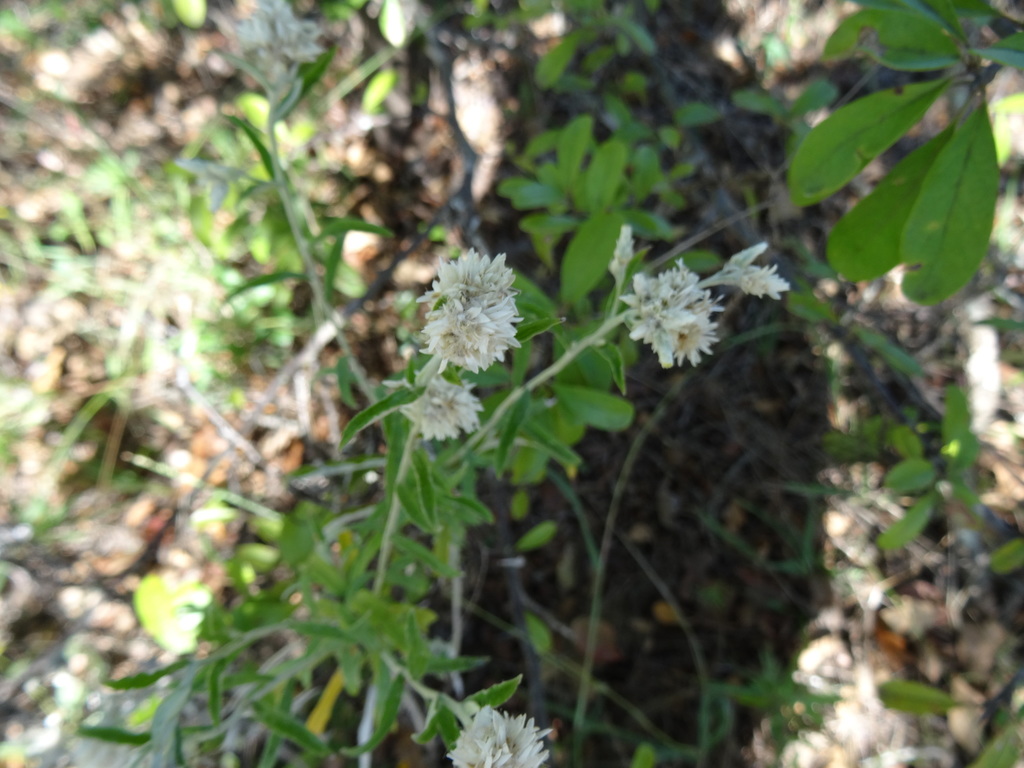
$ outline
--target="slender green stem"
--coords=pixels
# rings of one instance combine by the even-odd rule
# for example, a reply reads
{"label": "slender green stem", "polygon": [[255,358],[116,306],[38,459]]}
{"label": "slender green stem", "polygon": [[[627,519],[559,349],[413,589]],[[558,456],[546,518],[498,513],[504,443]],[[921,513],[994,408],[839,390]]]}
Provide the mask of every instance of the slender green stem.
{"label": "slender green stem", "polygon": [[493,431],[503,417],[515,404],[524,393],[533,391],[551,379],[563,370],[584,351],[603,342],[610,332],[623,322],[627,313],[623,312],[608,318],[593,332],[587,336],[572,343],[556,361],[524,384],[517,387],[502,401],[485,424],[472,435],[452,457],[452,463],[457,465]]}
{"label": "slender green stem", "polygon": [[393,546],[393,538],[397,529],[401,506],[397,489],[407,474],[412,461],[418,435],[418,426],[414,423],[405,442],[397,473],[390,488],[391,495],[387,517],[382,538],[381,545],[373,587],[374,594],[379,594],[383,591],[385,584],[388,564]]}

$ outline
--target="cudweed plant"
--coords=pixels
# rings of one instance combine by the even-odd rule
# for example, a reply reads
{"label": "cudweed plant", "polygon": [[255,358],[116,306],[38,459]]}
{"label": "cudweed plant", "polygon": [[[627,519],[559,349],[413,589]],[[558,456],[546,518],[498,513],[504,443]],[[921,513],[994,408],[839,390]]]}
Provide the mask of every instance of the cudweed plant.
{"label": "cudweed plant", "polygon": [[[370,404],[350,419],[341,438],[346,457],[329,469],[368,487],[373,473],[383,477],[378,502],[340,514],[308,504],[285,519],[263,512],[258,528],[292,572],[259,592],[255,581],[238,576],[235,585],[244,599],[238,607],[208,606],[201,636],[210,649],[202,658],[185,659],[161,670],[110,682],[116,690],[146,688],[168,677],[174,684],[153,708],[145,732],[103,727],[83,729],[86,735],[136,745],[155,767],[180,764],[213,747],[228,755],[255,721],[270,733],[260,764],[273,765],[286,740],[314,758],[340,752],[366,765],[404,707],[417,712],[421,744],[441,737],[456,768],[537,768],[547,761],[546,734],[530,719],[498,710],[515,693],[519,677],[464,696],[455,676],[486,661],[461,655],[462,570],[460,553],[470,527],[492,522],[492,514],[477,496],[478,478],[488,473],[535,480],[551,460],[573,470],[581,461],[570,447],[586,425],[621,430],[632,420],[629,404],[592,384],[579,363],[594,350],[611,367],[611,377],[624,389],[624,364],[615,344],[623,334],[650,347],[663,367],[700,363],[720,338],[721,288],[734,288],[750,296],[778,299],[790,286],[773,267],[754,263],[768,249],[764,242],[731,257],[718,272],[703,278],[680,263],[657,274],[645,266],[628,226],[622,226],[605,267],[614,280],[603,317],[579,329],[569,328],[524,276],[515,274],[501,254],[494,257],[471,250],[441,264],[430,290],[419,300],[427,306],[421,349],[400,378],[378,384],[368,380],[350,354],[347,369]],[[360,225],[351,219],[310,224],[275,136],[279,126],[325,71],[330,52],[322,53],[315,24],[297,19],[283,0],[262,0],[253,16],[237,24],[238,64],[258,82],[271,106],[266,126],[233,120],[255,145],[267,182],[247,171],[198,160],[182,164],[213,188],[212,203],[221,204],[232,184],[244,187],[243,196],[269,190],[278,195],[321,314],[342,329],[319,273],[333,258],[313,229],[337,232]],[[450,637],[439,640],[431,630],[439,616],[424,604],[433,581],[447,584],[452,613]],[[556,334],[556,359],[529,377],[533,337],[548,332]],[[245,660],[244,652],[256,642],[283,637],[291,641],[258,667]],[[380,427],[387,447],[386,456],[357,454],[359,432]],[[315,702],[309,696],[314,670],[334,670]],[[198,723],[184,716],[191,699],[205,697],[206,714]],[[341,711],[350,713],[336,740],[328,728]],[[496,390],[482,402],[474,390],[484,382]]]}

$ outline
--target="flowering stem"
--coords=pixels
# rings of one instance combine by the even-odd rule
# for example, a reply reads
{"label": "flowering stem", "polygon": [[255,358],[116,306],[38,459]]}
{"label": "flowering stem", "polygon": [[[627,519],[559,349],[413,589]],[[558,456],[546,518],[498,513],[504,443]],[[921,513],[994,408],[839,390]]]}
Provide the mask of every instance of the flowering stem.
{"label": "flowering stem", "polygon": [[452,463],[457,464],[461,463],[469,452],[479,445],[482,441],[497,425],[509,409],[511,409],[524,393],[533,391],[565,369],[574,359],[587,349],[604,341],[610,332],[624,321],[627,313],[623,312],[606,319],[596,330],[587,336],[572,343],[556,361],[524,384],[517,387],[502,401],[485,424],[472,435],[452,457]]}

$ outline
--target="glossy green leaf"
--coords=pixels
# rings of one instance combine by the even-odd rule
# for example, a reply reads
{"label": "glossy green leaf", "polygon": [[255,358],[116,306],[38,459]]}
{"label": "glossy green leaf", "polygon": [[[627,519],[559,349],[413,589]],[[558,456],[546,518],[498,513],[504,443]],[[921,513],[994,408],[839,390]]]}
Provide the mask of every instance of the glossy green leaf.
{"label": "glossy green leaf", "polygon": [[622,185],[629,151],[625,143],[616,139],[610,139],[598,147],[593,156],[585,174],[583,199],[586,205],[585,212],[595,215],[605,211],[615,199],[618,191]]}
{"label": "glossy green leaf", "polygon": [[930,520],[939,496],[933,492],[921,498],[906,511],[903,517],[888,528],[877,538],[877,544],[881,549],[888,550],[903,547],[918,536],[924,529]]}
{"label": "glossy green leaf", "polygon": [[956,705],[956,701],[947,693],[938,689],[915,681],[895,680],[890,680],[879,686],[879,695],[883,703],[887,708],[916,714],[943,714]]}
{"label": "glossy green leaf", "polygon": [[972,114],[939,152],[926,175],[903,232],[901,244],[903,260],[910,268],[902,283],[902,290],[909,299],[923,304],[934,304],[962,288],[976,272],[987,251],[993,223],[999,183],[999,172],[994,141],[986,110],[983,106]]}
{"label": "glossy green leaf", "polygon": [[841,108],[811,131],[797,149],[789,169],[788,180],[792,200],[798,205],[808,205],[818,202],[842,187],[861,171],[871,160],[889,147],[916,123],[949,84],[948,79],[911,84],[875,93]]}
{"label": "glossy green leaf", "polygon": [[780,120],[785,119],[787,110],[780,100],[765,91],[751,88],[734,91],[732,95],[732,101],[736,106],[756,113],[765,114]]}
{"label": "glossy green leaf", "polygon": [[923,370],[917,360],[885,335],[863,327],[855,327],[854,332],[857,338],[868,347],[880,355],[893,369],[911,376],[918,376],[923,375]]}
{"label": "glossy green leaf", "polygon": [[642,145],[635,150],[632,162],[632,192],[636,201],[641,201],[650,195],[654,188],[664,180],[664,174],[662,170],[658,152],[652,147],[648,145]]}
{"label": "glossy green leaf", "polygon": [[828,40],[823,53],[823,59],[834,59],[858,51],[892,69],[919,71],[942,69],[960,61],[960,50],[954,41],[943,31],[943,27],[930,19],[908,13],[868,9],[854,14],[843,21]]}
{"label": "glossy green leaf", "polygon": [[495,456],[495,466],[499,474],[505,470],[509,453],[516,436],[519,432],[530,408],[531,398],[525,391],[508,413],[502,426],[497,450]]}
{"label": "glossy green leaf", "polygon": [[563,323],[565,319],[552,317],[524,321],[516,326],[516,339],[521,343],[549,330],[554,327]]}
{"label": "glossy green leaf", "polygon": [[613,212],[608,214],[592,217],[581,226],[568,245],[561,267],[561,297],[565,302],[574,303],[585,296],[608,274],[608,267],[614,250],[614,246],[624,219],[620,212]]}
{"label": "glossy green leaf", "polygon": [[887,440],[890,446],[903,458],[922,458],[924,454],[924,447],[920,436],[916,430],[906,425],[898,425],[888,431]]}
{"label": "glossy green leaf", "polygon": [[649,744],[645,742],[639,745],[636,749],[631,760],[630,768],[653,768],[656,764],[656,753],[653,747]]}
{"label": "glossy green leaf", "polygon": [[952,134],[945,131],[917,149],[898,163],[873,191],[837,222],[829,236],[827,247],[827,256],[830,264],[847,279],[855,281],[874,279],[885,274],[901,262],[900,238],[924,179],[933,162]]}
{"label": "glossy green leaf", "polygon": [[1024,567],[1024,539],[1017,538],[1001,546],[992,553],[990,560],[990,566],[993,572],[1000,574],[1007,574]]}
{"label": "glossy green leaf", "polygon": [[515,547],[518,552],[525,552],[540,548],[550,542],[557,533],[557,526],[555,522],[548,520],[537,524],[528,531],[516,542]]}
{"label": "glossy green leaf", "polygon": [[829,81],[825,79],[817,79],[810,82],[791,106],[789,111],[792,116],[801,116],[809,112],[826,107],[832,103],[838,95],[838,89]]}
{"label": "glossy green leaf", "polygon": [[634,407],[628,400],[612,394],[582,386],[562,384],[554,384],[553,388],[562,407],[584,424],[608,431],[616,431],[624,429],[632,423],[634,416]]}
{"label": "glossy green leaf", "polygon": [[527,612],[524,617],[527,634],[533,648],[540,654],[544,654],[550,652],[553,646],[553,639],[551,631],[543,620],[535,614]]}
{"label": "glossy green leaf", "polygon": [[184,667],[189,663],[185,660],[181,660],[172,663],[161,669],[153,672],[141,673],[117,679],[108,680],[103,684],[115,690],[129,690],[149,687],[162,678]]}
{"label": "glossy green leaf", "polygon": [[936,478],[936,472],[934,466],[926,459],[911,458],[903,460],[893,467],[887,474],[884,481],[884,486],[897,493],[910,493],[928,488],[933,484]]}
{"label": "glossy green leaf", "polygon": [[422,389],[414,390],[403,388],[395,391],[358,414],[347,424],[342,435],[341,447],[345,445],[360,431],[401,407],[414,401],[422,393]]}

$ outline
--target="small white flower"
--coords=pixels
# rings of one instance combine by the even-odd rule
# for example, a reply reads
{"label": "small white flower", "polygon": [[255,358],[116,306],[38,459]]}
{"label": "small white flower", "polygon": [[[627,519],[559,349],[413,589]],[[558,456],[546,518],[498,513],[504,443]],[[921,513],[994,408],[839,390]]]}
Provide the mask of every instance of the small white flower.
{"label": "small white flower", "polygon": [[431,306],[424,331],[427,338],[427,351],[440,356],[445,364],[452,363],[476,372],[503,358],[508,348],[521,346],[515,338],[515,324],[523,319],[517,315],[512,286],[515,274],[505,266],[505,255],[501,254],[493,260],[471,249],[458,260],[441,264],[431,290],[418,300]]}
{"label": "small white flower", "polygon": [[323,50],[317,41],[321,30],[315,22],[297,19],[291,6],[286,0],[258,0],[257,8],[249,17],[238,22],[236,29],[237,37],[244,56],[275,88],[286,82],[294,73],[294,69],[299,63],[313,61]]}
{"label": "small white flower", "polygon": [[474,717],[472,724],[460,734],[454,748],[448,755],[456,768],[538,768],[545,764],[548,755],[542,740],[551,730],[539,731],[532,718],[527,719],[525,715],[511,716],[485,706]]}
{"label": "small white flower", "polygon": [[619,237],[616,243],[609,269],[617,284],[622,282],[629,264],[633,258],[634,254],[634,245],[632,237],[632,228],[628,225],[622,225]]}
{"label": "small white flower", "polygon": [[438,376],[431,380],[422,396],[413,402],[401,408],[402,413],[417,425],[422,436],[427,439],[443,439],[456,438],[461,432],[471,433],[480,427],[478,413],[484,409],[478,398],[472,394],[470,386],[462,386],[451,383]]}
{"label": "small white flower", "polygon": [[708,280],[709,284],[734,285],[738,287],[746,294],[758,297],[766,295],[775,300],[781,299],[781,293],[790,290],[790,284],[778,274],[775,264],[765,267],[753,266],[753,261],[768,249],[767,243],[760,243],[733,256],[720,272]]}
{"label": "small white flower", "polygon": [[681,266],[661,273],[654,278],[638,273],[633,280],[633,292],[620,299],[634,310],[626,318],[631,329],[630,338],[643,341],[651,346],[663,367],[669,367],[675,363],[681,364],[686,360],[695,365],[699,364],[702,354],[711,354],[711,345],[717,341],[717,324],[710,316],[721,309],[708,291],[700,286],[698,275]]}

